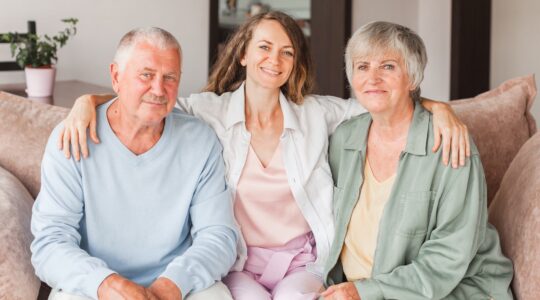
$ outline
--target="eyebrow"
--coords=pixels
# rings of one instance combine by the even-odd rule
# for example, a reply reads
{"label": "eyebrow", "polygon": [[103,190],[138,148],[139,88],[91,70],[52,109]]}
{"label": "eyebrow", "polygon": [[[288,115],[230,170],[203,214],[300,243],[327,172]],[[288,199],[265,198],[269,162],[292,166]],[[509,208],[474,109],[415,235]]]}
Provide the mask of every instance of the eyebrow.
{"label": "eyebrow", "polygon": [[[150,68],[146,67],[144,68],[139,72],[142,72],[147,71],[155,73],[157,72],[157,70]],[[166,75],[175,75],[175,76],[180,74],[182,73],[181,71],[177,73],[173,71],[163,74]]]}
{"label": "eyebrow", "polygon": [[141,72],[144,71],[156,72],[156,70],[151,68],[146,67],[144,68],[141,70],[140,69]]}
{"label": "eyebrow", "polygon": [[[258,42],[262,42],[273,45],[273,43],[267,40],[263,39],[258,41]],[[282,48],[290,48],[294,49],[295,48],[291,45],[287,45]]]}
{"label": "eyebrow", "polygon": [[[397,63],[400,62],[396,59],[386,59],[382,61],[381,60],[381,64],[389,62],[393,62]],[[358,59],[353,62],[354,64],[363,63],[369,63],[369,61],[362,60]]]}

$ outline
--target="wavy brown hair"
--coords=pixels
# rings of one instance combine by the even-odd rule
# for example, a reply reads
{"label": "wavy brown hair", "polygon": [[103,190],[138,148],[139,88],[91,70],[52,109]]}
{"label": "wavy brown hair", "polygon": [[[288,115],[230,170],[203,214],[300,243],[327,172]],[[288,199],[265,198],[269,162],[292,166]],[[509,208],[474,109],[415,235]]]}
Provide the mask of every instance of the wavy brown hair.
{"label": "wavy brown hair", "polygon": [[292,71],[287,81],[281,88],[282,91],[289,100],[297,104],[301,104],[305,95],[311,93],[314,85],[313,65],[308,45],[301,29],[298,25],[295,20],[285,13],[277,11],[273,11],[253,16],[244,23],[228,40],[223,50],[213,67],[207,84],[203,91],[213,92],[219,95],[223,93],[236,90],[246,78],[246,69],[240,63],[245,54],[246,49],[253,36],[253,31],[262,20],[270,20],[278,22],[285,31],[292,43],[294,50],[294,61]]}

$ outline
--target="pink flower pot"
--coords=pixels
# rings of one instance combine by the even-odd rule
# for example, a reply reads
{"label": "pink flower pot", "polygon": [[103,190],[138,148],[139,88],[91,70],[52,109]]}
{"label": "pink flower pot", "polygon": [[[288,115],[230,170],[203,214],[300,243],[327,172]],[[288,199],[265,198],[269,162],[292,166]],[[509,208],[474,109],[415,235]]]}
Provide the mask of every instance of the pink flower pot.
{"label": "pink flower pot", "polygon": [[56,70],[54,66],[47,68],[38,68],[26,67],[25,70],[26,81],[27,87],[26,91],[29,97],[48,97],[53,95],[55,79]]}

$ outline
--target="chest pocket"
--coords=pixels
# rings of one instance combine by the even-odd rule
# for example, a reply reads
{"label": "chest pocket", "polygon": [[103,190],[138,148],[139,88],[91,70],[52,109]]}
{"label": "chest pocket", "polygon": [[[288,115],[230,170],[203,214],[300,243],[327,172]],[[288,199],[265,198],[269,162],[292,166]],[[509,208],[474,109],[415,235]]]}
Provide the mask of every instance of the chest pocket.
{"label": "chest pocket", "polygon": [[433,204],[433,191],[422,191],[420,192],[410,192],[403,194],[400,200],[400,214],[397,232],[397,234],[411,237],[418,236],[422,236],[426,234],[429,224],[431,212]]}

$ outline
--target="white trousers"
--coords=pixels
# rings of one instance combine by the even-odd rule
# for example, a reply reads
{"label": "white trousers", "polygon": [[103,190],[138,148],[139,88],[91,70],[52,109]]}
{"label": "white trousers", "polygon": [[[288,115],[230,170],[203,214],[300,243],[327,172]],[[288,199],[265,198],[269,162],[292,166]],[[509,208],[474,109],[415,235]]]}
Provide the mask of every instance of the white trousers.
{"label": "white trousers", "polygon": [[[198,292],[189,294],[185,300],[214,300],[212,299],[221,300],[233,300],[233,299],[227,287],[221,282],[218,282],[206,289]],[[92,300],[86,297],[67,293],[54,289],[50,293],[48,300]]]}

